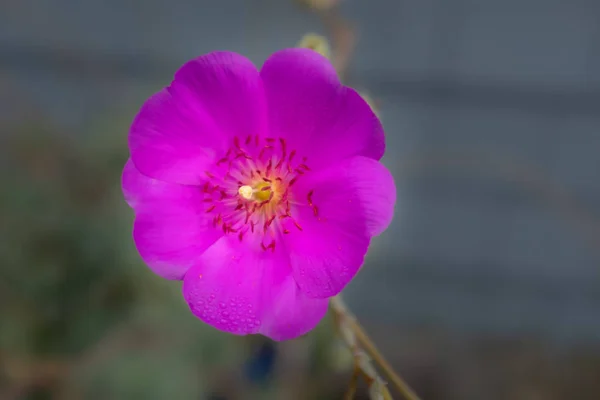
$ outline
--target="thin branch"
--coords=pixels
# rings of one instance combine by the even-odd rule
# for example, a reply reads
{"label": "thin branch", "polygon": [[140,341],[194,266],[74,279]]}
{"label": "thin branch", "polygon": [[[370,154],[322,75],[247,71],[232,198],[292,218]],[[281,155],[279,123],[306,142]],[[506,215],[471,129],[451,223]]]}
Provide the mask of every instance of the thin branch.
{"label": "thin branch", "polygon": [[334,318],[335,324],[342,339],[352,352],[355,362],[355,368],[359,369],[361,374],[367,382],[371,399],[384,400],[392,400],[391,395],[384,381],[378,374],[372,363],[373,362],[381,368],[389,378],[394,385],[406,400],[420,400],[419,398],[409,386],[393,369],[378,350],[356,319],[348,309],[339,295],[331,299],[330,303]]}
{"label": "thin branch", "polygon": [[345,400],[350,400],[354,399],[354,397],[357,387],[359,377],[361,373],[360,369],[356,363],[355,363],[352,376],[348,385],[348,388],[344,397]]}

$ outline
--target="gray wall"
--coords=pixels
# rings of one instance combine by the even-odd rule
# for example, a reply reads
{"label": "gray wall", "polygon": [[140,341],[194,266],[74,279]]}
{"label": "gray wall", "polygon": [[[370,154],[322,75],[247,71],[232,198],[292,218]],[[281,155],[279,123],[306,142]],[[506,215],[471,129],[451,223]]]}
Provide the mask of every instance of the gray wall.
{"label": "gray wall", "polygon": [[[342,12],[356,23],[361,35],[350,76],[352,82],[383,100],[382,114],[390,146],[385,161],[397,177],[399,199],[397,219],[388,232],[376,240],[365,269],[347,290],[345,296],[359,315],[389,324],[427,324],[470,333],[531,334],[567,340],[600,339],[600,277],[598,273],[600,190],[600,3],[590,0],[368,0],[346,0]],[[321,29],[317,19],[294,8],[291,1],[276,0],[162,1],[158,0],[85,2],[72,0],[32,1],[4,0],[0,6],[0,71],[11,88],[77,131],[86,131],[86,123],[97,114],[124,111],[133,113],[144,97],[166,82],[179,64],[198,54],[219,48],[243,52],[259,63],[272,51],[295,44],[305,31]],[[5,92],[0,98],[19,99]]]}

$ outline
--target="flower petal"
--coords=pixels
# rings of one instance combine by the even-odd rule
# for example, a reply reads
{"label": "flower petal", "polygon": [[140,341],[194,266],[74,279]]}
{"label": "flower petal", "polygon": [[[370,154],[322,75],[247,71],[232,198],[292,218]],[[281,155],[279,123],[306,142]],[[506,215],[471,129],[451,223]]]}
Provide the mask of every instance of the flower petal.
{"label": "flower petal", "polygon": [[125,166],[122,178],[122,185],[125,198],[136,214],[133,232],[134,241],[142,258],[155,273],[167,279],[182,279],[185,273],[196,261],[206,249],[222,236],[222,232],[213,227],[212,221],[202,208],[201,188],[194,186],[187,186],[165,182],[146,177],[138,171],[130,159]]}
{"label": "flower petal", "polygon": [[362,265],[371,237],[384,231],[392,220],[396,196],[393,178],[387,169],[377,161],[364,157],[353,157],[331,168],[308,175],[306,179],[300,180],[294,194],[296,199],[306,199],[311,190],[310,198],[317,211],[308,205],[298,206],[292,213],[302,227],[302,231],[290,227],[290,234],[286,235],[286,243],[290,256],[294,276],[302,290],[310,297],[323,298],[332,296],[340,292],[356,274]]}
{"label": "flower petal", "polygon": [[275,340],[285,340],[294,338],[306,333],[315,327],[327,311],[327,300],[307,298],[299,289],[292,276],[288,257],[281,251],[273,252],[257,251],[230,237],[223,237],[204,253],[197,265],[190,269],[184,279],[183,294],[193,313],[203,321],[221,330],[239,335],[260,333]]}
{"label": "flower petal", "polygon": [[261,80],[258,71],[251,61],[240,55],[228,52],[215,52],[197,58],[187,63],[177,72],[171,85],[150,98],[142,107],[130,129],[129,144],[133,161],[138,169],[147,176],[166,181],[185,184],[199,184],[205,178],[204,171],[214,164],[216,157],[221,157],[234,136],[246,137],[251,134],[267,134],[266,103]]}
{"label": "flower petal", "polygon": [[356,91],[341,84],[331,63],[324,57],[312,50],[299,48],[280,51],[272,55],[265,63],[260,72],[268,101],[271,134],[287,138],[290,148],[296,150],[308,158],[309,165],[314,169],[330,165],[345,158],[359,155],[379,160],[383,155],[385,148],[385,140],[382,126],[370,107]]}

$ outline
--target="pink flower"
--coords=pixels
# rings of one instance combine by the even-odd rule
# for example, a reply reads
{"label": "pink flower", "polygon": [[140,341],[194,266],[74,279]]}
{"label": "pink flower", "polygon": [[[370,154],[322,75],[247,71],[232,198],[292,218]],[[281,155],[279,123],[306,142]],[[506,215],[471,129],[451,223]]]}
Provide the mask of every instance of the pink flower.
{"label": "pink flower", "polygon": [[329,298],[340,292],[356,274],[363,262],[371,238],[386,229],[392,218],[396,195],[393,177],[380,162],[385,147],[384,132],[378,119],[357,92],[342,85],[328,60],[310,49],[288,49],[273,54],[259,70],[245,57],[229,52],[214,52],[190,61],[177,72],[171,85],[154,95],[144,104],[132,125],[129,136],[130,158],[125,167],[122,181],[125,198],[136,214],[133,237],[141,257],[155,273],[165,278],[183,280],[183,294],[193,313],[203,321],[221,330],[241,335],[259,333],[278,341],[294,338],[313,329],[326,313]]}

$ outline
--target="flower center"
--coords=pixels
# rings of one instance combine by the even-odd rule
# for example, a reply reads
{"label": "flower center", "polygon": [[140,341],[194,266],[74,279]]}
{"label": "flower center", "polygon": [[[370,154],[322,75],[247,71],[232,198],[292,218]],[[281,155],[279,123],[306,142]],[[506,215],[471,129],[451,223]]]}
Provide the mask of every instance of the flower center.
{"label": "flower center", "polygon": [[276,193],[279,194],[277,189],[278,189],[276,182],[268,183],[262,180],[257,182],[254,186],[245,185],[240,187],[238,190],[239,195],[248,200],[253,200],[261,202],[269,200],[273,196],[274,199]]}
{"label": "flower center", "polygon": [[308,194],[306,200],[298,199],[293,189],[296,181],[311,169],[306,164],[306,158],[296,157],[296,150],[288,151],[285,139],[263,138],[249,135],[243,143],[238,137],[234,138],[232,146],[210,171],[205,171],[208,179],[203,188],[205,202],[208,206],[205,211],[214,215],[213,225],[222,229],[225,234],[235,234],[240,241],[247,239],[252,243],[257,243],[262,249],[275,251],[276,244],[281,235],[289,234],[291,229],[302,231],[302,227],[294,217],[293,212],[296,206],[310,206],[313,210],[316,218],[319,211],[312,201],[312,190]]}

